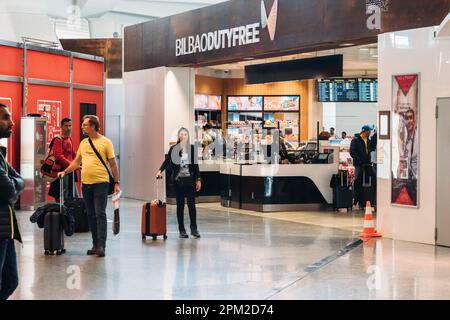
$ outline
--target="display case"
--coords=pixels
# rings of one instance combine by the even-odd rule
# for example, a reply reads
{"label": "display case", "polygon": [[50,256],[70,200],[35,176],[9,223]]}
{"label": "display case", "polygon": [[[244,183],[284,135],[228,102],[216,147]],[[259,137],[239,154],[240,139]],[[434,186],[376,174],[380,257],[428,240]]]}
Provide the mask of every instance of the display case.
{"label": "display case", "polygon": [[[221,129],[222,114],[221,111],[222,100],[221,96],[201,94],[195,94],[194,100],[195,120],[195,143],[196,141],[200,147],[204,138],[204,129],[203,129],[206,124],[210,124],[212,127],[212,129]],[[201,150],[199,150],[199,154],[201,154]]]}

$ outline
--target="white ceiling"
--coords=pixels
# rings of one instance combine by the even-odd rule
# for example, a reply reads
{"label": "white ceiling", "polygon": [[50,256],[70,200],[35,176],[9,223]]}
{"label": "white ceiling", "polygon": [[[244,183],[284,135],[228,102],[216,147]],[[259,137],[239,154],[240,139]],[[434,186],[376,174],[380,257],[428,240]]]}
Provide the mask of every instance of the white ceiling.
{"label": "white ceiling", "polygon": [[226,0],[127,0],[19,0],[0,0],[0,12],[3,10],[33,13],[44,13],[56,17],[67,17],[70,13],[70,7],[74,5],[80,7],[80,13],[82,18],[98,17],[110,12],[133,15],[144,16],[152,18],[166,16],[226,1]]}

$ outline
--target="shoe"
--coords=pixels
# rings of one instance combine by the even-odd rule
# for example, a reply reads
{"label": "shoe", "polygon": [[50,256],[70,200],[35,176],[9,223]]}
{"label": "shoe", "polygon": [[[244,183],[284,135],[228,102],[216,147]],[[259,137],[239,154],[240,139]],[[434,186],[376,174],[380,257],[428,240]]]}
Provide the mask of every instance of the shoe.
{"label": "shoe", "polygon": [[187,235],[186,231],[180,231],[180,233],[179,237],[182,238],[189,238],[188,233]]}
{"label": "shoe", "polygon": [[198,231],[196,230],[192,231],[191,232],[191,236],[196,239],[199,239],[201,237]]}
{"label": "shoe", "polygon": [[105,248],[101,247],[100,246],[97,250],[97,257],[105,257]]}
{"label": "shoe", "polygon": [[94,248],[87,250],[87,255],[96,255],[97,253],[98,248],[95,246],[92,247]]}

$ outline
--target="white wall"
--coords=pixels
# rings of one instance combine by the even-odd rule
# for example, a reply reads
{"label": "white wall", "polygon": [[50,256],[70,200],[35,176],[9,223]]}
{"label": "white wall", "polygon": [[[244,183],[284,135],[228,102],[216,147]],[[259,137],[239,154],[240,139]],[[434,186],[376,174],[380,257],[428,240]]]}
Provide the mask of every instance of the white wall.
{"label": "white wall", "polygon": [[195,118],[193,106],[194,93],[195,89],[195,72],[189,68],[166,68],[165,89],[165,114],[164,133],[165,151],[167,152],[169,148],[169,143],[177,140],[177,133],[180,128],[184,127],[188,129],[191,135],[191,140],[194,135],[194,122]]}
{"label": "white wall", "polygon": [[435,244],[434,233],[436,222],[436,125],[435,112],[436,98],[441,97],[450,97],[450,40],[434,40],[434,27],[383,34],[378,38],[379,56],[379,110],[391,110],[392,76],[396,74],[420,73],[419,105],[420,113],[420,125],[419,200],[420,209],[403,208],[391,206],[390,153],[390,141],[378,141],[378,152],[381,156],[383,162],[378,165],[378,227],[385,237],[402,240],[431,244]]}
{"label": "white wall", "polygon": [[344,131],[350,136],[354,136],[355,133],[359,133],[363,125],[377,125],[377,115],[378,103],[323,103],[323,124],[326,130],[328,131],[330,127],[334,127],[338,136]]}
{"label": "white wall", "polygon": [[193,69],[185,68],[157,68],[124,73],[124,110],[123,114],[124,122],[122,164],[122,181],[125,197],[133,198],[147,201],[156,198],[156,185],[155,174],[162,162],[169,147],[169,142],[176,138],[176,133],[182,125],[192,131],[194,114],[193,112],[194,74]]}

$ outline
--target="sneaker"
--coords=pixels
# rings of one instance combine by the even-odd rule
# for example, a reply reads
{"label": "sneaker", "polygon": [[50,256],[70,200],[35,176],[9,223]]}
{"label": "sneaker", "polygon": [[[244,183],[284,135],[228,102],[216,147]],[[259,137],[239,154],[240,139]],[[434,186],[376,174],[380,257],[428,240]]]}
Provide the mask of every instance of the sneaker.
{"label": "sneaker", "polygon": [[92,249],[87,250],[87,255],[96,255],[97,253],[98,248],[95,246],[93,246]]}
{"label": "sneaker", "polygon": [[198,231],[196,230],[192,231],[191,232],[191,236],[196,239],[199,239],[201,237]]}
{"label": "sneaker", "polygon": [[105,257],[105,248],[101,247],[100,246],[97,250],[97,257]]}
{"label": "sneaker", "polygon": [[180,231],[180,233],[179,237],[182,238],[189,238],[189,237],[186,232],[187,231]]}

